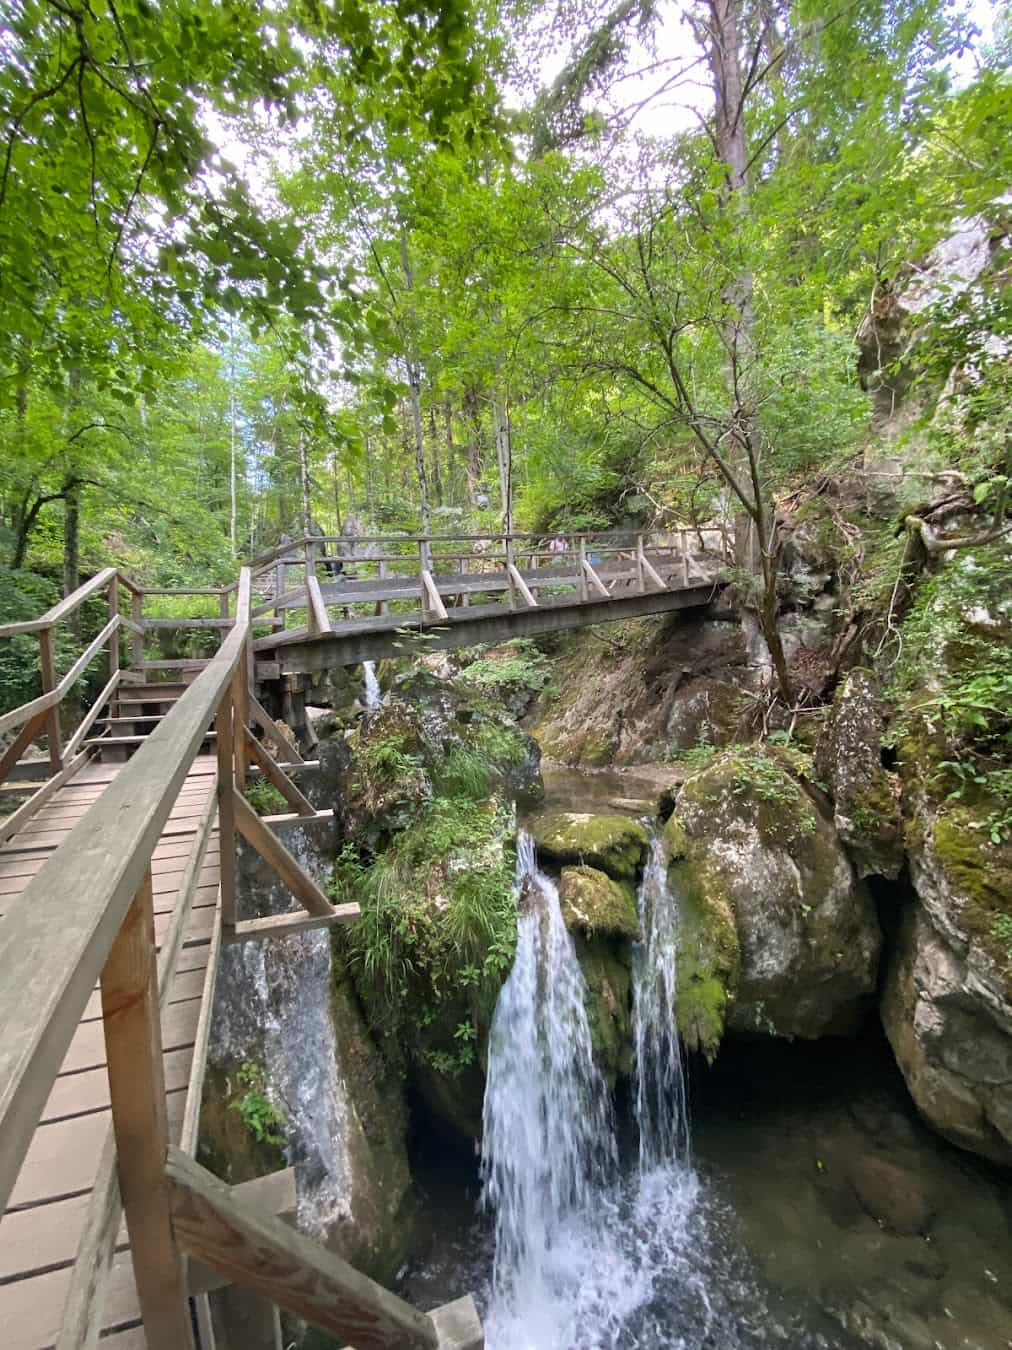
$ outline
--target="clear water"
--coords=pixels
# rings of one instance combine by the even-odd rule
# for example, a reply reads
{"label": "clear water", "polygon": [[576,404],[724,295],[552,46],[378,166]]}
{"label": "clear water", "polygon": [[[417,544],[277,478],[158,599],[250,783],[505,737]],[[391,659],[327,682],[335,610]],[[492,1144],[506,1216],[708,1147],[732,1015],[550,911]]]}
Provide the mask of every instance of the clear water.
{"label": "clear water", "polygon": [[373,711],[380,707],[382,700],[382,694],[376,674],[374,662],[365,660],[362,664],[363,676],[363,703],[367,712]]}

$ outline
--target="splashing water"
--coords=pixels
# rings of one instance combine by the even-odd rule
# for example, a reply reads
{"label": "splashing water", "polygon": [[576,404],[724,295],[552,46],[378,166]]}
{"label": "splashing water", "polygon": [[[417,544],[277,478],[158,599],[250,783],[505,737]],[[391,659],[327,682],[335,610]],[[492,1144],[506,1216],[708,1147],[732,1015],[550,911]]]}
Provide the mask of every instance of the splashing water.
{"label": "splashing water", "polygon": [[[519,910],[517,951],[513,969],[500,995],[493,1019],[483,1125],[483,1202],[495,1212],[494,1296],[504,1335],[493,1344],[554,1344],[560,1287],[573,1269],[571,1218],[584,1215],[617,1157],[607,1089],[593,1061],[583,979],[572,940],[564,925],[556,886],[535,866],[533,840],[523,831],[518,838],[517,898]],[[522,1312],[525,1341],[510,1341],[507,1328]]]}
{"label": "splashing water", "polygon": [[639,1131],[639,1159],[641,1173],[677,1162],[689,1164],[690,1147],[688,1110],[682,1056],[676,1021],[676,977],[678,906],[669,889],[665,852],[659,835],[654,836],[637,898],[641,938],[634,951],[633,986],[635,1070],[635,1110]]}
{"label": "splashing water", "polygon": [[[662,845],[655,839],[637,899],[643,936],[634,953],[635,1103],[640,1132],[640,1168],[621,1176],[609,1099],[592,1057],[583,976],[561,914],[556,886],[535,865],[532,840],[524,833],[518,839],[518,944],[515,964],[497,1005],[492,1028],[484,1115],[483,1202],[495,1212],[492,1290],[485,1323],[488,1350],[690,1350],[718,1344],[725,1350],[743,1350],[763,1343],[754,1338],[761,1307],[746,1276],[735,1268],[724,1217],[713,1204],[702,1214],[700,1182],[688,1161],[688,1119],[681,1053],[675,1022],[676,901],[668,888]],[[740,1308],[732,1315],[724,1308],[730,1296]]]}
{"label": "splashing water", "polygon": [[379,708],[382,702],[382,696],[375,670],[375,664],[371,661],[362,662],[364,688],[363,693],[365,710],[370,712]]}

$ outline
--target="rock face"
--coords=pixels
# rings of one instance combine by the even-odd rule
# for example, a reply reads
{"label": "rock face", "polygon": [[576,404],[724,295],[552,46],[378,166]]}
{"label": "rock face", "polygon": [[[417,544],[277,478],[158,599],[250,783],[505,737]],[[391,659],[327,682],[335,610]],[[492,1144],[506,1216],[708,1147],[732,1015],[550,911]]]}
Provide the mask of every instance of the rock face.
{"label": "rock face", "polygon": [[[291,1163],[295,1166],[299,1228],[313,1233],[359,1268],[388,1281],[402,1261],[412,1234],[413,1204],[406,1146],[407,1126],[399,1079],[384,1063],[369,1034],[342,960],[332,953],[329,933],[310,932],[285,938],[227,946],[223,951],[213,1010],[208,1074],[201,1114],[201,1158],[218,1174],[234,1184]],[[239,917],[281,913],[293,907],[291,896],[260,857],[244,846],[239,855]],[[322,879],[330,846],[328,821],[285,832],[285,843],[310,873]]]}
{"label": "rock face", "polygon": [[877,683],[869,670],[855,669],[840,686],[815,753],[815,769],[819,778],[827,785],[834,802],[833,824],[855,863],[859,876],[877,874],[894,880],[899,874],[903,860],[902,823],[899,804],[900,786],[897,775],[887,772],[880,761],[883,724]]}
{"label": "rock face", "polygon": [[530,826],[540,860],[556,867],[568,864],[580,864],[603,872],[616,881],[631,882],[644,861],[649,843],[647,831],[638,821],[626,816],[563,812],[537,817]]}
{"label": "rock face", "polygon": [[839,844],[833,828],[786,765],[774,757],[737,750],[725,754],[686,783],[665,832],[669,855],[677,863],[675,879],[682,895],[688,930],[698,935],[679,989],[687,994],[695,987],[696,1002],[687,1031],[709,1054],[714,1053],[722,1021],[730,1031],[809,1038],[854,1031],[868,1007],[876,982],[881,936],[873,903]]}
{"label": "rock face", "polygon": [[747,701],[741,690],[749,680],[746,645],[738,624],[724,619],[682,617],[675,623],[653,618],[608,626],[607,634],[619,634],[612,648],[604,648],[592,629],[571,637],[553,664],[553,684],[539,699],[530,716],[530,726],[546,755],[569,765],[595,767],[655,761],[673,752],[693,748],[703,736],[720,745],[733,739]]}

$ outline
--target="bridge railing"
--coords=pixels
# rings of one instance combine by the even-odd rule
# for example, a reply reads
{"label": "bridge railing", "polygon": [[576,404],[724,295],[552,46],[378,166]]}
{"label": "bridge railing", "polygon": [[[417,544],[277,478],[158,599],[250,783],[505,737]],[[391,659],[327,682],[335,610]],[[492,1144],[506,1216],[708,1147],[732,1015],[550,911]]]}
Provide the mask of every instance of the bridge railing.
{"label": "bridge railing", "polygon": [[[128,618],[119,612],[122,592],[129,596],[135,616],[140,589],[132,579],[111,566],[98,573],[36,619],[0,625],[0,642],[28,634],[37,640],[41,691],[40,695],[0,715],[0,735],[11,735],[11,740],[0,756],[0,795],[28,798],[0,823],[0,843],[13,836],[88,759],[89,735],[105,707],[113,707],[121,680],[120,645],[122,632],[130,631],[138,642],[142,634],[135,617]],[[108,614],[106,623],[80,653],[62,676],[57,675],[55,636],[80,610],[86,601],[99,596],[105,597]],[[109,677],[87,711],[79,715],[76,727],[64,742],[64,715],[71,703],[71,693],[101,655],[107,655]],[[27,760],[22,758],[32,743],[44,737],[48,754],[45,759]]]}
{"label": "bridge railing", "polygon": [[503,602],[511,609],[531,608],[566,597],[578,603],[689,585],[706,577],[699,560],[725,562],[729,536],[725,527],[704,527],[649,534],[618,530],[605,535],[584,534],[440,535],[311,536],[285,542],[251,562],[262,598],[252,611],[255,618],[271,614],[275,633],[254,645],[268,648],[294,615],[297,622],[287,637],[326,634],[338,627],[329,611],[339,605],[343,621],[390,614],[419,615],[423,624],[446,622],[449,608]]}
{"label": "bridge railing", "polygon": [[[216,814],[221,856],[220,911],[208,963],[211,987],[220,941],[256,939],[347,920],[354,906],[335,909],[243,797],[248,755],[268,761],[249,729],[250,573],[243,568],[238,584],[234,622],[221,648],[8,907],[0,925],[0,1210],[6,1207],[36,1127],[96,982],[100,985],[112,1127],[101,1161],[72,1277],[57,1350],[75,1350],[97,1343],[104,1283],[115,1246],[122,1201],[147,1343],[153,1350],[183,1350],[194,1345],[189,1303],[188,1256],[217,1273],[221,1282],[241,1284],[350,1344],[436,1350],[444,1343],[479,1348],[482,1341],[470,1299],[431,1316],[420,1313],[269,1213],[258,1211],[193,1161],[187,1152],[196,1140],[201,1074],[191,1076],[179,1150],[170,1145],[160,1022]],[[160,953],[155,942],[152,856],[211,722],[217,727],[216,794],[200,821]],[[236,915],[235,838],[237,831],[265,856],[305,907],[293,914],[243,925]],[[194,1058],[205,1053],[210,996],[205,984],[203,1016]],[[48,701],[26,718],[45,715],[55,703]],[[104,574],[89,593],[115,579]],[[454,1341],[462,1322],[470,1335]]]}

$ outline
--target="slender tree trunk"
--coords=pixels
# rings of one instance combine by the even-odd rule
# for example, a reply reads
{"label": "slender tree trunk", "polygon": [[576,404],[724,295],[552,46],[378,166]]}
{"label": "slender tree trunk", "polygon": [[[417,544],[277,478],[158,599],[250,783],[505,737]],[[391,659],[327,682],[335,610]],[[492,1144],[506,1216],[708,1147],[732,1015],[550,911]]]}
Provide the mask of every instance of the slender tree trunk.
{"label": "slender tree trunk", "polygon": [[339,476],[339,459],[336,451],[333,451],[331,463],[332,467],[333,493],[336,527],[336,532],[339,536],[342,532],[342,522],[341,499]]}
{"label": "slender tree trunk", "polygon": [[432,447],[432,482],[434,499],[437,505],[444,505],[443,477],[441,469],[439,453],[439,440],[437,432],[434,408],[430,408],[429,417],[429,428]]}
{"label": "slender tree trunk", "polygon": [[492,416],[502,508],[503,533],[508,536],[512,534],[513,528],[512,495],[512,453],[510,435],[508,404],[502,391],[497,387],[492,394]]}
{"label": "slender tree trunk", "polygon": [[464,408],[471,425],[471,434],[468,441],[466,463],[467,496],[469,506],[473,509],[477,503],[478,486],[480,481],[482,469],[482,428],[480,408],[474,387],[468,387],[464,397]]}
{"label": "slender tree trunk", "polygon": [[236,454],[236,384],[234,319],[230,316],[229,327],[229,344],[230,350],[229,373],[230,460],[229,477],[230,501],[230,540],[232,556],[235,557],[237,552],[237,477]]}
{"label": "slender tree trunk", "polygon": [[[789,704],[793,698],[789,673],[778,624],[779,549],[775,516],[761,471],[762,447],[755,405],[749,390],[754,353],[753,274],[745,261],[724,290],[724,335],[732,468],[741,483],[750,485],[751,510],[740,513],[736,522],[736,556],[739,567],[757,579],[760,589],[757,612],[782,699]],[[715,141],[717,153],[726,169],[723,201],[732,221],[745,219],[749,208],[748,160],[741,50],[742,38],[740,0],[707,0],[707,19],[704,25],[715,100]]]}
{"label": "slender tree trunk", "polygon": [[[61,488],[64,504],[63,593],[68,597],[80,585],[80,534],[81,490],[76,461],[72,448],[68,446],[64,459],[64,470]],[[76,367],[69,371],[67,381],[67,395],[63,417],[64,435],[68,435],[72,416],[80,400],[81,370]],[[80,639],[80,609],[68,618],[68,629],[76,639]]]}
{"label": "slender tree trunk", "polygon": [[301,505],[301,520],[303,537],[308,537],[311,533],[312,520],[311,515],[310,482],[308,463],[308,451],[305,434],[300,432],[298,445]]}
{"label": "slender tree trunk", "polygon": [[456,451],[453,432],[453,415],[451,402],[448,395],[444,398],[443,411],[447,458],[447,489],[451,502],[459,502],[459,493],[455,491],[459,484],[456,463]]}
{"label": "slender tree trunk", "polygon": [[[414,330],[414,306],[413,302],[414,278],[408,247],[407,232],[402,228],[400,236],[400,254],[406,289],[409,296],[408,330],[406,345],[406,363],[413,430],[416,471],[420,502],[421,527],[423,536],[431,535],[431,520],[422,423],[421,392],[421,367]],[[424,556],[428,556],[429,550],[427,544],[423,549]]]}

